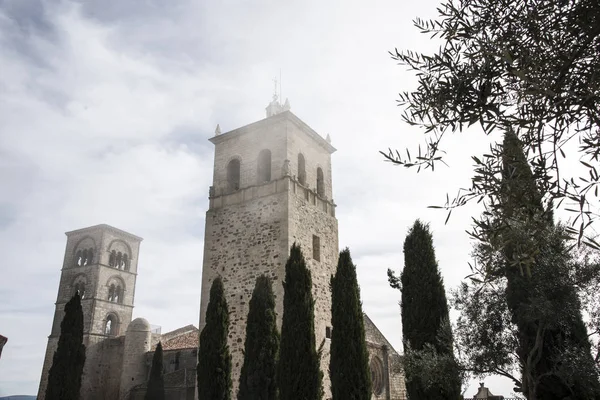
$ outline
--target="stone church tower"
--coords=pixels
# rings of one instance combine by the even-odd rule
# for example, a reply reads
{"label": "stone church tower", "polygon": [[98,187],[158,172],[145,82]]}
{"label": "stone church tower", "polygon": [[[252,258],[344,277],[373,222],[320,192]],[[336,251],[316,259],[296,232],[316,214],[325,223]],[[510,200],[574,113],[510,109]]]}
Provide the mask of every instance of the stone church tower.
{"label": "stone church tower", "polygon": [[[119,384],[123,359],[122,342],[132,317],[137,269],[138,254],[141,238],[107,225],[97,225],[87,228],[67,232],[67,241],[58,292],[53,323],[48,342],[38,395],[39,400],[44,400],[48,376],[60,333],[60,325],[63,318],[65,305],[78,290],[82,298],[82,305],[84,317],[84,343],[86,347],[86,359],[82,381],[82,398],[86,399],[106,398],[119,399]],[[113,388],[114,393],[106,393],[106,388]]]}
{"label": "stone church tower", "polygon": [[[200,331],[204,327],[210,287],[215,277],[222,276],[230,312],[229,343],[232,360],[233,395],[237,393],[238,381],[242,363],[247,313],[256,278],[263,273],[273,279],[276,302],[277,322],[280,329],[283,312],[283,280],[285,276],[285,264],[294,241],[300,245],[312,275],[315,304],[316,345],[325,342],[322,369],[327,372],[329,361],[329,337],[331,330],[331,296],[329,288],[330,277],[335,272],[338,258],[338,226],[332,194],[331,155],[336,149],[289,110],[289,102],[282,107],[275,98],[267,108],[267,118],[231,131],[221,134],[219,127],[211,141],[215,146],[214,172],[206,218],[200,316]],[[329,376],[325,373],[324,380],[325,392],[329,393]]]}

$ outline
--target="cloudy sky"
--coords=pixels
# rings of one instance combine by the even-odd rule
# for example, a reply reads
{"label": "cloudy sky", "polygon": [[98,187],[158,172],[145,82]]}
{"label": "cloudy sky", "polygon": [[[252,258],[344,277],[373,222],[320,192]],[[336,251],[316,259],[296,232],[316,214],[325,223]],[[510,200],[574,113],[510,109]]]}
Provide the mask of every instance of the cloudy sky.
{"label": "cloudy sky", "polygon": [[[358,270],[365,310],[397,349],[401,351],[400,294],[387,285],[386,268],[402,269],[402,244],[408,228],[417,217],[430,222],[440,266],[449,292],[468,272],[470,244],[465,232],[476,209],[459,210],[444,226],[445,212],[426,209],[426,205],[443,204],[447,192],[469,185],[472,169],[469,156],[486,150],[486,142],[475,132],[452,137],[447,144],[449,167],[419,174],[383,162],[379,149],[415,147],[422,139],[419,132],[401,122],[396,93],[415,86],[414,77],[396,64],[387,53],[395,48],[421,50],[434,49],[439,45],[420,33],[411,24],[413,17],[434,17],[437,1],[376,0],[372,2],[307,0],[299,1],[96,0],[84,1],[0,0],[0,252],[3,256],[0,265],[0,334],[9,337],[0,361],[0,395],[36,394],[53,313],[66,239],[64,232],[104,222],[142,237],[134,316],[143,316],[166,332],[198,321],[204,221],[212,175],[213,147],[209,141],[218,122],[224,132],[261,119],[274,89],[272,79],[282,73],[282,94],[290,100],[293,112],[323,136],[329,134],[338,150],[333,156],[333,188],[342,247],[349,246]],[[486,381],[494,393],[510,395],[512,384],[491,378]],[[476,383],[466,391],[474,395]]]}

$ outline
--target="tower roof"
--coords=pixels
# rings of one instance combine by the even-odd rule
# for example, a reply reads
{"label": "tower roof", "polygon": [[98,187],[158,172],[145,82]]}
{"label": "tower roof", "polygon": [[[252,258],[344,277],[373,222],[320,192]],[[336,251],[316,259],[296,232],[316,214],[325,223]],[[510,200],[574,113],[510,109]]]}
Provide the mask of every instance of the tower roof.
{"label": "tower roof", "polygon": [[336,148],[331,145],[328,141],[323,138],[309,126],[294,114],[288,110],[276,114],[261,120],[224,133],[209,139],[214,145],[230,139],[265,127],[275,123],[284,122],[289,122],[296,125],[303,132],[323,148],[327,150],[330,154],[336,151]]}
{"label": "tower roof", "polygon": [[137,236],[106,224],[99,224],[96,225],[71,231],[65,232],[66,236],[70,236],[83,233],[96,231],[103,230],[107,230],[127,237],[133,240],[142,242],[143,238]]}

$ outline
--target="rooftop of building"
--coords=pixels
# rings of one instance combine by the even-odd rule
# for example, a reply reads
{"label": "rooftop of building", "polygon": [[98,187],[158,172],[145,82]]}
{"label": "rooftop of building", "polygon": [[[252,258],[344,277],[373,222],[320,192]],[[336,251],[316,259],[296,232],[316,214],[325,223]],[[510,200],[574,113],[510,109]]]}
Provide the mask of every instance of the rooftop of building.
{"label": "rooftop of building", "polygon": [[106,224],[100,224],[67,232],[64,233],[68,236],[84,233],[88,233],[93,231],[104,230],[110,231],[117,234],[125,236],[137,241],[142,241],[143,238],[122,230]]}

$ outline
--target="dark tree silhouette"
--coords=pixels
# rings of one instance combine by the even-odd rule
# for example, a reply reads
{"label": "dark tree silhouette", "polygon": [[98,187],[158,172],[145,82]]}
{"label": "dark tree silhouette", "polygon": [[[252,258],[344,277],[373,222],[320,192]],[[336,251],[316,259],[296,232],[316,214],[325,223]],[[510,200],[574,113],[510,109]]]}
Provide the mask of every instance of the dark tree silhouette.
{"label": "dark tree silhouette", "polygon": [[83,343],[83,313],[79,293],[76,293],[64,308],[65,314],[61,324],[61,331],[56,352],[55,352],[52,365],[49,371],[48,382],[45,397],[48,400],[79,400],[81,384],[82,374],[85,361],[85,347]]}

